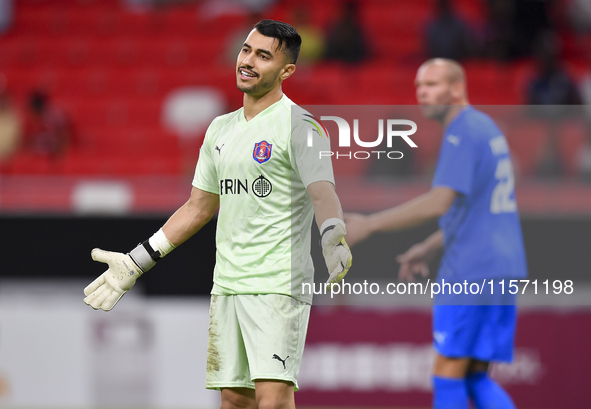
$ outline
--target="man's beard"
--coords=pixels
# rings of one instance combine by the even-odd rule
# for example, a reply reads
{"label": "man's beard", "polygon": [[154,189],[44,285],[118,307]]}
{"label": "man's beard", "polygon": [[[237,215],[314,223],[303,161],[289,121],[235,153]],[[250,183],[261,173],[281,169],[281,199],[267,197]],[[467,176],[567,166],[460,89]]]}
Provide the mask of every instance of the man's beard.
{"label": "man's beard", "polygon": [[260,81],[255,84],[249,86],[243,83],[237,82],[237,88],[241,91],[248,95],[258,96],[263,95],[273,89],[276,84],[277,79],[279,75],[279,73],[272,78],[265,80]]}
{"label": "man's beard", "polygon": [[450,106],[444,105],[421,105],[420,109],[422,113],[426,118],[438,121],[442,121],[446,116]]}

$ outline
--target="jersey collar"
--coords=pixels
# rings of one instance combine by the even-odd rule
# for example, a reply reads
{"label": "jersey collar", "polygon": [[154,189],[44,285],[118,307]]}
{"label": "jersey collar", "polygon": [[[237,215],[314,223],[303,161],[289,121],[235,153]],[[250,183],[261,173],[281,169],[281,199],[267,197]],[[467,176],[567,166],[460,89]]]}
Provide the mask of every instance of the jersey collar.
{"label": "jersey collar", "polygon": [[249,126],[254,122],[258,121],[260,117],[264,117],[274,110],[275,107],[279,104],[284,104],[287,99],[286,95],[284,93],[280,100],[266,108],[254,117],[249,121],[246,120],[244,113],[244,107],[241,108],[239,115],[238,121],[241,128]]}
{"label": "jersey collar", "polygon": [[455,118],[453,118],[451,122],[447,125],[444,131],[447,132],[451,127],[454,123],[458,121],[460,117],[464,115],[464,113],[472,109],[473,109],[471,105],[467,105],[457,114]]}

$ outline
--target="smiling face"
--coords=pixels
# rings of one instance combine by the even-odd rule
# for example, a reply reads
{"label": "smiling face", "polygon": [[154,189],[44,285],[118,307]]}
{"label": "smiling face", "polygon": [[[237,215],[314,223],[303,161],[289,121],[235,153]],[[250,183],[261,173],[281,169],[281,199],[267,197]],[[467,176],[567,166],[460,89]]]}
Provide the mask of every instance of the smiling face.
{"label": "smiling face", "polygon": [[264,36],[255,29],[253,29],[247,38],[239,54],[237,61],[237,88],[248,95],[256,97],[261,97],[277,87],[295,71],[295,65],[288,62],[288,57],[285,51],[276,49],[277,42],[276,38]]}
{"label": "smiling face", "polygon": [[461,71],[457,72],[457,67],[453,66],[445,62],[434,62],[423,64],[419,69],[415,81],[416,93],[417,101],[423,114],[428,118],[443,121],[449,111],[450,107],[454,105],[458,105],[468,103],[465,101],[463,73]]}

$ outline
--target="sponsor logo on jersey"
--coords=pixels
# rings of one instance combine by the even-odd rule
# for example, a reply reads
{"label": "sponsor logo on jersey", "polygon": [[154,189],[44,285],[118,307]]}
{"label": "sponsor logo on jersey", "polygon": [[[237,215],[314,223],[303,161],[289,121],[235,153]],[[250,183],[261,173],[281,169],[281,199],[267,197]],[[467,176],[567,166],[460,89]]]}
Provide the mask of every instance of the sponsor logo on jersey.
{"label": "sponsor logo on jersey", "polygon": [[248,194],[248,179],[243,181],[239,179],[220,179],[220,195],[229,194],[240,194],[243,192]]}
{"label": "sponsor logo on jersey", "polygon": [[438,345],[442,345],[444,343],[448,333],[444,332],[435,331],[433,334],[433,337],[436,342]]}
{"label": "sponsor logo on jersey", "polygon": [[262,163],[266,162],[270,159],[272,150],[272,144],[268,143],[268,142],[264,140],[260,142],[255,144],[253,152],[253,157],[255,161],[262,164]]}
{"label": "sponsor logo on jersey", "polygon": [[267,196],[271,193],[272,189],[272,185],[270,181],[261,174],[252,184],[252,190],[255,195],[262,198]]}
{"label": "sponsor logo on jersey", "polygon": [[453,135],[449,135],[446,140],[455,146],[459,146],[460,142],[460,138],[457,136]]}
{"label": "sponsor logo on jersey", "polygon": [[[272,190],[272,184],[270,180],[261,175],[254,180],[250,185],[248,179],[222,179],[219,181],[220,185],[220,195],[237,194],[248,194],[251,192],[256,196],[262,198],[269,196]],[[250,186],[250,192],[248,191]]]}
{"label": "sponsor logo on jersey", "polygon": [[496,156],[510,153],[510,150],[507,142],[504,136],[505,135],[501,135],[489,140],[489,144],[494,155]]}

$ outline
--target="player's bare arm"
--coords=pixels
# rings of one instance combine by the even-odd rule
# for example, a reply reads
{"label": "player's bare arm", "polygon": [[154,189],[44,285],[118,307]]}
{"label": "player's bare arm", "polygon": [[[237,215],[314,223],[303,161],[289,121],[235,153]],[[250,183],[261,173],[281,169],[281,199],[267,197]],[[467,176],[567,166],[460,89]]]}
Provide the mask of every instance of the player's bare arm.
{"label": "player's bare arm", "polygon": [[329,274],[329,278],[327,284],[337,283],[344,278],[352,264],[352,255],[344,237],[346,233],[341,205],[332,183],[325,181],[319,181],[310,184],[307,189],[314,207],[315,217],[320,230],[323,253]]}
{"label": "player's bare arm", "polygon": [[381,231],[396,231],[417,226],[426,222],[437,218],[445,214],[455,200],[457,193],[452,189],[445,187],[435,187],[428,192],[412,200],[398,206],[379,212],[369,215],[364,215],[353,213],[349,213],[345,215],[345,220],[347,224],[347,241],[352,245],[367,238],[371,234]]}
{"label": "player's bare arm", "polygon": [[162,228],[151,237],[126,254],[95,249],[91,253],[93,260],[108,264],[109,268],[88,286],[84,290],[86,297],[83,301],[93,308],[107,311],[111,310],[124,294],[132,288],[138,278],[154,266],[158,260],[166,255],[193,235],[209,221],[217,209],[219,202],[219,196],[193,187],[189,200],[175,212]]}
{"label": "player's bare arm", "polygon": [[174,213],[164,225],[162,229],[168,240],[176,247],[183,243],[210,221],[218,207],[219,203],[219,195],[207,192],[193,186],[189,200]]}
{"label": "player's bare arm", "polygon": [[310,184],[307,189],[314,207],[315,218],[318,226],[322,226],[325,221],[331,218],[343,219],[343,213],[339,199],[335,191],[335,187],[332,183],[325,181],[318,181]]}

